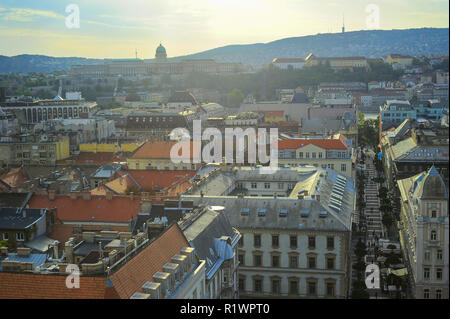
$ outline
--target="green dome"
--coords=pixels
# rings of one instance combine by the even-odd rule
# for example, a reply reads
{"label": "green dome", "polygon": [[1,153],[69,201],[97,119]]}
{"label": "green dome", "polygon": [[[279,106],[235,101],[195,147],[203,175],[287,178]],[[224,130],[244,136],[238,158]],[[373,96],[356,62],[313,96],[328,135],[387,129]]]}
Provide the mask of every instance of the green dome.
{"label": "green dome", "polygon": [[157,48],[156,51],[157,55],[158,53],[165,54],[166,54],[166,50],[162,45],[161,43]]}

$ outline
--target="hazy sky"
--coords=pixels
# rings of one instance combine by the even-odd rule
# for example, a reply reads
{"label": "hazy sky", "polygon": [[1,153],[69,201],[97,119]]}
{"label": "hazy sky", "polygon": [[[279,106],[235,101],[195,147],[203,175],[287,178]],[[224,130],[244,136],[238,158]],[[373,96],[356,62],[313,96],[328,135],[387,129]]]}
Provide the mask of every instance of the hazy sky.
{"label": "hazy sky", "polygon": [[[0,0],[0,55],[37,54],[56,56],[75,56],[101,58],[133,58],[137,48],[139,58],[153,58],[160,41],[166,48],[169,57],[194,53],[230,44],[244,44],[260,42],[268,42],[282,38],[340,31],[344,14],[346,31],[367,29],[366,21],[368,14],[365,9],[370,3],[379,7],[379,29],[401,29],[421,27],[449,27],[449,0],[326,0],[120,0]],[[80,11],[80,28],[66,28],[66,6],[70,4],[76,4]]]}

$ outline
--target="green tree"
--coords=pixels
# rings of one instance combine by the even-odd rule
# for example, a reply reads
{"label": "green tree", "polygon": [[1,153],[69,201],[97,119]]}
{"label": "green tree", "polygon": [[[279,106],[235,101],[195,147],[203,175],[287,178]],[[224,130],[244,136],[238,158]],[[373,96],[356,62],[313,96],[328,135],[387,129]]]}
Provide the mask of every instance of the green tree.
{"label": "green tree", "polygon": [[364,281],[362,280],[354,280],[352,284],[352,289],[351,298],[354,299],[369,299],[369,295],[366,289],[367,288]]}
{"label": "green tree", "polygon": [[233,89],[227,96],[228,105],[232,107],[239,107],[243,101],[244,100],[244,96],[241,90],[237,89]]}

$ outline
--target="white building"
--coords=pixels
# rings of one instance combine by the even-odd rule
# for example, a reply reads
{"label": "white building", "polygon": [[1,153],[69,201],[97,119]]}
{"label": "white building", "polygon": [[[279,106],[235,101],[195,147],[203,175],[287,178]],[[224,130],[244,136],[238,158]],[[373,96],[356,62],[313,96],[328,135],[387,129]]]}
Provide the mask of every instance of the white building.
{"label": "white building", "polygon": [[[281,169],[273,175],[260,175],[257,167],[237,169],[233,172],[223,172],[203,178],[196,187],[189,191],[181,198],[194,201],[194,205],[220,205],[225,207],[224,211],[230,222],[243,236],[239,244],[239,281],[240,297],[301,298],[347,298],[350,281],[351,230],[355,201],[354,182],[330,170],[310,167],[291,169]],[[247,187],[245,183],[258,185],[252,191],[256,196],[242,196]],[[233,175],[241,178],[237,182],[233,183]]]}
{"label": "white building", "polygon": [[303,69],[306,64],[306,63],[305,59],[299,58],[275,58],[270,64],[278,68],[285,70],[291,67],[294,69]]}

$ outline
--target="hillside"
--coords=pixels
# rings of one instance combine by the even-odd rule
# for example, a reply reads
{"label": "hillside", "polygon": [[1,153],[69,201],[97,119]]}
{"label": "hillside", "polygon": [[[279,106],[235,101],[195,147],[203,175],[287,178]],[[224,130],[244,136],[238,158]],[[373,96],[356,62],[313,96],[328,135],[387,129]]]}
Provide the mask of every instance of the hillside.
{"label": "hillside", "polygon": [[[183,59],[213,59],[219,62],[239,62],[256,66],[270,63],[276,57],[305,57],[312,52],[317,56],[365,56],[369,58],[375,58],[392,53],[398,53],[415,56],[432,54],[441,55],[448,55],[449,41],[449,28],[423,28],[421,29],[393,30],[359,31],[329,34],[320,34],[309,36],[287,38],[267,43],[262,43],[243,45],[230,45],[201,52],[195,54],[171,58],[168,61],[179,61]],[[47,72],[57,70],[67,70],[74,65],[99,64],[105,61],[101,59],[92,59],[73,57],[52,57],[40,55],[29,55],[27,54],[10,57],[0,55],[0,73],[19,72]],[[167,49],[170,56],[170,48]]]}

